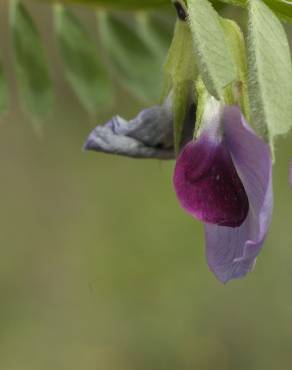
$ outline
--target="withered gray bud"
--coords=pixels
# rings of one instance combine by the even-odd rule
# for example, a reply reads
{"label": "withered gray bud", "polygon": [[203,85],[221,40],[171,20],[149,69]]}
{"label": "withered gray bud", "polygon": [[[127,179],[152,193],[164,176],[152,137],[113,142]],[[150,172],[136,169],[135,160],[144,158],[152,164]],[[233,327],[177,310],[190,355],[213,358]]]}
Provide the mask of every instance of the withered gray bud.
{"label": "withered gray bud", "polygon": [[[119,116],[115,116],[103,126],[98,126],[91,132],[84,145],[84,149],[121,155],[130,157],[141,158],[174,159],[173,126],[173,122],[172,109],[170,99],[167,99],[163,105],[149,108],[139,113],[137,117],[132,120],[128,121]],[[195,121],[195,112],[194,105],[191,105],[184,124],[183,133],[182,144],[191,140]]]}

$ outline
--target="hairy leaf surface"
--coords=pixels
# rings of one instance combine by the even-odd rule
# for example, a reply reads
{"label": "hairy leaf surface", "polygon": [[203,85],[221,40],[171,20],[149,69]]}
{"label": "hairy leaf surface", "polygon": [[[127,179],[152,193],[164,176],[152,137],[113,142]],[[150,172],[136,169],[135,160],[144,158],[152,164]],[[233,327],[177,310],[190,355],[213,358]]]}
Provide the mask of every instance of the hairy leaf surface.
{"label": "hairy leaf surface", "polygon": [[228,47],[221,24],[220,23],[218,14],[207,0],[188,0],[189,22],[192,33],[194,50],[196,54],[196,59],[201,76],[209,92],[218,99],[223,96],[223,89],[229,84],[236,79],[236,71],[231,54]]}
{"label": "hairy leaf surface", "polygon": [[259,133],[266,138],[281,134],[285,134],[291,128],[292,122],[292,70],[289,46],[285,32],[282,25],[274,13],[262,1],[256,0],[250,0],[249,13],[248,57],[249,67],[249,84],[251,113],[253,122]]}

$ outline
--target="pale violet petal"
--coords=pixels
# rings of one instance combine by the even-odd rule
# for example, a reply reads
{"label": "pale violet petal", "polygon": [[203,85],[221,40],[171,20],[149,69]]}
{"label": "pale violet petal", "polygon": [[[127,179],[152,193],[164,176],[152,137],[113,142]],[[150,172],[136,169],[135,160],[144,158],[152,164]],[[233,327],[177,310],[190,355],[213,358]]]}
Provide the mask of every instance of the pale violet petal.
{"label": "pale violet petal", "polygon": [[226,143],[231,155],[234,165],[243,184],[249,200],[249,212],[247,218],[243,224],[237,228],[233,228],[209,224],[205,224],[206,240],[207,248],[206,252],[209,266],[219,280],[225,283],[231,279],[243,277],[253,268],[256,258],[260,251],[267,234],[272,215],[273,204],[272,181],[272,160],[269,146],[262,139],[257,136],[247,124],[237,106],[225,107],[223,122],[224,124],[224,135]]}

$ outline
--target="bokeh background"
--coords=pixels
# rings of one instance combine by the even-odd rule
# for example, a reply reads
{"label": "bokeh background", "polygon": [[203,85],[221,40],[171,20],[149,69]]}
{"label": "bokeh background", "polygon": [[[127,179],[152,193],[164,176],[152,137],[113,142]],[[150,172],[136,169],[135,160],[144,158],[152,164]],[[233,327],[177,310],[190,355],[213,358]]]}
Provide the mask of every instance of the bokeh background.
{"label": "bokeh background", "polygon": [[[41,136],[36,134],[29,117],[21,111],[10,60],[11,50],[8,28],[7,0],[0,2],[0,42],[5,69],[12,87],[9,111],[0,117],[0,166],[1,172],[0,231],[0,369],[7,370],[283,370],[291,370],[292,324],[292,241],[291,230],[292,192],[288,184],[288,166],[292,155],[291,136],[278,140],[274,173],[275,207],[272,227],[254,272],[244,279],[222,286],[209,271],[205,261],[202,225],[185,214],[177,203],[172,186],[173,162],[137,160],[83,152],[82,145],[89,131],[96,122],[102,122],[117,112],[128,118],[135,115],[143,106],[120,88],[115,105],[94,117],[87,115],[63,79],[64,71],[56,49],[49,6],[31,3],[30,6],[46,44],[57,92],[56,107],[45,121]],[[80,13],[93,35],[95,26],[91,11],[79,8]]]}

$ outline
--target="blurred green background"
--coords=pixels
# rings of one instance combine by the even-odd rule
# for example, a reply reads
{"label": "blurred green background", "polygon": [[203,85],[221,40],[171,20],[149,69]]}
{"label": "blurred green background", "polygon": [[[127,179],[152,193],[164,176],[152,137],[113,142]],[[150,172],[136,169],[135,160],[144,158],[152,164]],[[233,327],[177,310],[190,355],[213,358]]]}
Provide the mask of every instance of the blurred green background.
{"label": "blurred green background", "polygon": [[[288,167],[292,154],[291,142],[292,136],[279,140],[277,146],[277,160],[274,171],[275,209],[271,230],[254,272],[245,279],[231,282],[225,286],[219,283],[208,270],[204,254],[203,226],[181,211],[176,200],[171,182],[173,163],[128,159],[81,151],[83,142],[96,120],[86,114],[63,79],[64,74],[53,35],[50,6],[30,5],[45,42],[51,62],[51,69],[57,89],[57,106],[45,123],[42,137],[37,136],[31,126],[30,119],[20,110],[10,58],[11,52],[8,24],[7,1],[0,0],[0,42],[4,64],[12,89],[10,110],[0,117],[1,219],[0,252],[0,370],[256,370],[291,369],[292,324],[292,244],[291,227],[292,193],[288,183]],[[117,112],[129,118],[143,106],[120,90],[117,102],[112,108],[101,113],[97,120],[101,123]],[[95,24],[89,10],[79,10],[93,35]]]}

